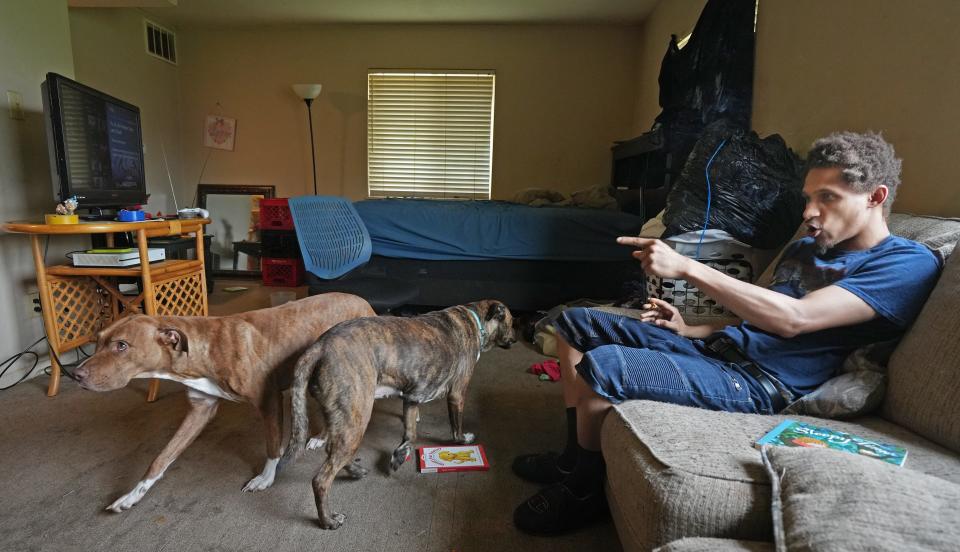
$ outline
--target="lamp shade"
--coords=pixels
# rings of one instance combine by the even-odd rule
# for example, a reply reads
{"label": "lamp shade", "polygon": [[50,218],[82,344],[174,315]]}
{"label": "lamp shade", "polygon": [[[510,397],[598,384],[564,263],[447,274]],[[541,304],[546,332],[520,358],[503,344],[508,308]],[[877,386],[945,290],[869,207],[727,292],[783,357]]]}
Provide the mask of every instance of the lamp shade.
{"label": "lamp shade", "polygon": [[311,100],[316,98],[320,94],[322,86],[321,84],[293,84],[292,88],[298,97],[305,100]]}

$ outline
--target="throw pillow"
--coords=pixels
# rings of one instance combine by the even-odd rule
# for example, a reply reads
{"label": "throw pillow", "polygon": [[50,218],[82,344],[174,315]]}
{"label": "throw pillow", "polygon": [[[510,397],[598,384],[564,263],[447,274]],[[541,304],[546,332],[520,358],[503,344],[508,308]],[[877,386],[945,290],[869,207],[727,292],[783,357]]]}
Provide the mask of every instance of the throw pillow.
{"label": "throw pillow", "polygon": [[955,550],[960,539],[960,526],[957,522],[956,505],[960,500],[960,486],[939,478],[850,453],[825,449],[768,446],[762,451],[774,491],[773,502],[774,535],[777,551],[798,550],[817,552],[860,550]]}
{"label": "throw pillow", "polygon": [[828,380],[814,391],[798,399],[786,407],[781,414],[795,414],[837,419],[850,418],[871,412],[879,406],[884,396],[886,380],[886,365],[897,343],[893,341],[874,344],[858,349],[847,358],[838,375]]}

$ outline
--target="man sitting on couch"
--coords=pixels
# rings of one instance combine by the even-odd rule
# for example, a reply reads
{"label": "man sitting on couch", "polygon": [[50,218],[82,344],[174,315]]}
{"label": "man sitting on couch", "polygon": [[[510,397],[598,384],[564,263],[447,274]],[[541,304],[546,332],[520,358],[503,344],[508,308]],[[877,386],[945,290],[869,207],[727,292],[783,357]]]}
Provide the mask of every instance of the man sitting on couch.
{"label": "man sitting on couch", "polygon": [[803,215],[807,236],[787,246],[769,288],[758,287],[731,277],[680,254],[659,240],[622,236],[617,242],[638,248],[633,254],[647,274],[686,280],[742,318],[739,326],[687,326],[674,306],[653,298],[639,320],[590,309],[567,309],[556,321],[559,360],[567,415],[567,444],[563,452],[525,455],[514,459],[513,470],[522,478],[550,485],[515,509],[514,520],[518,528],[532,533],[551,534],[582,526],[606,512],[602,484],[605,466],[600,450],[600,428],[605,415],[614,404],[633,399],[647,399],[717,410],[766,414],[778,413],[791,401],[817,388],[834,374],[850,352],[871,343],[898,339],[913,321],[937,281],[940,261],[925,246],[890,234],[886,222],[900,179],[901,162],[880,135],[844,132],[815,141],[809,154],[803,192],[807,202]]}

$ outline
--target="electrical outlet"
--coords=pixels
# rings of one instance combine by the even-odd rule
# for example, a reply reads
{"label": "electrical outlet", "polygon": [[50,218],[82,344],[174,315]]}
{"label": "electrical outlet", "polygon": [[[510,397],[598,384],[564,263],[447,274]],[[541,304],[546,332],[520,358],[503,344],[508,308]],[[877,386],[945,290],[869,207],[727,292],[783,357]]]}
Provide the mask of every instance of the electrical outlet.
{"label": "electrical outlet", "polygon": [[37,291],[26,292],[24,296],[25,311],[29,318],[40,317],[42,313],[40,310],[41,308],[39,294]]}
{"label": "electrical outlet", "polygon": [[8,103],[9,117],[15,120],[24,120],[23,104],[22,96],[19,92],[8,90],[6,94]]}

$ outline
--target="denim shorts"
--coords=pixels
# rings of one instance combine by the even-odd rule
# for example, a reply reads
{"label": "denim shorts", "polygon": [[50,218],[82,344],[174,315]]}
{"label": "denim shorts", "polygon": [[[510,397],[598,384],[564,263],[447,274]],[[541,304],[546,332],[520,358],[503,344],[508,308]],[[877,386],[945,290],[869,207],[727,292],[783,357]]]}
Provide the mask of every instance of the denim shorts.
{"label": "denim shorts", "polygon": [[774,413],[770,399],[757,382],[746,374],[736,365],[707,355],[701,341],[682,337],[670,330],[632,318],[588,308],[572,308],[564,311],[555,322],[557,333],[575,349],[585,354],[575,369],[598,395],[615,404],[628,400],[644,399],[722,411],[768,414]]}

